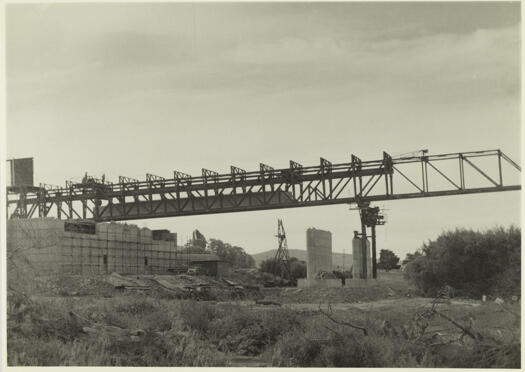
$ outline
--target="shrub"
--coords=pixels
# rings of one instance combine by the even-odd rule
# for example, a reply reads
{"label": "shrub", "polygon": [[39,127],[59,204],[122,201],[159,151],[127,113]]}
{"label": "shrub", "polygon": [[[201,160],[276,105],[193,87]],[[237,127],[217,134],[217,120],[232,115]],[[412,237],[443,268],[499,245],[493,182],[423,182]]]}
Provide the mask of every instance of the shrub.
{"label": "shrub", "polygon": [[405,274],[407,278],[411,280],[424,295],[434,296],[440,288],[446,285],[453,287],[462,295],[477,297],[483,294],[506,295],[520,295],[521,259],[521,232],[519,228],[512,227],[506,230],[502,228],[496,228],[483,232],[477,232],[470,230],[459,230],[442,233],[435,241],[430,241],[421,248],[421,254],[411,256],[411,260],[406,265]]}
{"label": "shrub", "polygon": [[[78,319],[69,315],[68,310],[73,310],[70,301],[26,301],[23,314],[19,316],[22,305],[13,304],[13,312],[8,317],[8,364],[13,365],[50,366],[83,366],[87,365],[124,366],[219,366],[227,364],[223,354],[217,351],[214,345],[200,338],[195,331],[181,333],[171,327],[172,323],[170,315],[160,311],[149,312],[151,307],[140,301],[133,308],[131,299],[124,298],[103,306],[104,317],[96,316],[96,321],[86,314],[80,314],[88,324],[91,320],[102,325],[119,322],[121,327],[136,327],[146,330],[145,334],[137,338],[116,335],[99,328],[99,333],[85,333]],[[186,311],[176,313],[187,315],[185,319],[186,325],[201,326],[203,317],[209,311],[199,302],[182,304]],[[197,308],[197,317],[188,317],[188,314],[195,314]],[[90,312],[93,308],[87,308],[86,313]],[[167,331],[162,333],[154,332],[158,330]],[[118,308],[120,312],[114,310]]]}
{"label": "shrub", "polygon": [[[276,276],[281,277],[285,275],[283,266],[272,257],[262,261],[260,265],[260,270],[263,272],[272,274]],[[290,273],[293,278],[297,279],[306,277],[306,261],[301,261],[295,257],[291,257],[289,260]]]}
{"label": "shrub", "polygon": [[321,366],[316,362],[322,349],[322,342],[319,340],[310,339],[305,337],[304,333],[300,331],[296,331],[287,334],[278,342],[274,349],[272,361],[272,366],[283,367],[306,367]]}
{"label": "shrub", "polygon": [[244,355],[258,355],[264,351],[268,346],[274,344],[281,335],[292,329],[301,326],[296,313],[282,309],[277,309],[259,312],[236,306],[227,306],[222,309],[219,316],[214,320],[210,327],[209,337],[216,342],[220,350],[234,352]]}
{"label": "shrub", "polygon": [[216,318],[216,310],[211,306],[209,304],[195,301],[182,301],[180,307],[180,315],[182,319],[184,324],[190,328],[195,330],[202,334],[206,334],[209,329],[211,321]]}

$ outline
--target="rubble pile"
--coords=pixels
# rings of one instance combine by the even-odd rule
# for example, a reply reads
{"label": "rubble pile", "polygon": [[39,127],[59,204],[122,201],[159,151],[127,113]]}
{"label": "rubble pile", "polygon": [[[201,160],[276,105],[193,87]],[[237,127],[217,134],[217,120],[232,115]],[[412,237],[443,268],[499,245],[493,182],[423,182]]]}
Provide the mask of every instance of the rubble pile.
{"label": "rubble pile", "polygon": [[179,299],[192,299],[204,301],[209,300],[233,300],[256,299],[263,298],[258,286],[247,284],[241,285],[238,281],[201,276],[193,276],[184,274],[174,275],[146,275],[142,276],[132,275],[121,275],[115,272],[105,276],[64,276],[35,278],[37,289],[34,293],[38,295],[70,297],[83,296],[94,296],[111,297],[118,294],[144,294],[158,298]]}

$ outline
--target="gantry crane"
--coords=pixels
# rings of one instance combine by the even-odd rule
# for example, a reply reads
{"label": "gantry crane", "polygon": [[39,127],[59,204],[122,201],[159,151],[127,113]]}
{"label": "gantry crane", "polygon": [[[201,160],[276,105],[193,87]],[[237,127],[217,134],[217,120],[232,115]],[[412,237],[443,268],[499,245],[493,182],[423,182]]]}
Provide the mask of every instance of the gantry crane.
{"label": "gantry crane", "polygon": [[[7,187],[7,218],[30,218],[51,216],[61,219],[79,219],[97,221],[116,221],[274,209],[339,204],[360,204],[380,201],[520,190],[520,182],[503,184],[502,162],[521,172],[521,167],[499,150],[480,151],[432,155],[422,152],[416,156],[399,157],[393,158],[385,152],[381,160],[363,161],[353,154],[350,163],[333,164],[324,158],[320,158],[320,165],[305,167],[291,160],[289,168],[275,169],[262,163],[259,171],[247,172],[232,165],[230,173],[220,174],[203,168],[202,176],[194,177],[175,170],[172,179],[149,175],[145,182],[123,177],[117,183],[103,182],[79,183],[67,182],[66,187],[54,188],[37,187],[30,184],[12,184]],[[492,161],[491,169],[498,174],[490,177],[488,171],[474,161],[481,158]],[[470,182],[472,177],[464,172],[467,168],[481,176],[485,183],[476,185]],[[429,181],[431,173],[448,186],[441,188]],[[411,166],[420,166],[419,176],[411,176],[406,169]],[[403,181],[411,190],[394,189],[394,180],[398,186]],[[453,170],[440,169],[440,163],[448,163],[457,168]],[[385,186],[380,188],[382,179]]]}

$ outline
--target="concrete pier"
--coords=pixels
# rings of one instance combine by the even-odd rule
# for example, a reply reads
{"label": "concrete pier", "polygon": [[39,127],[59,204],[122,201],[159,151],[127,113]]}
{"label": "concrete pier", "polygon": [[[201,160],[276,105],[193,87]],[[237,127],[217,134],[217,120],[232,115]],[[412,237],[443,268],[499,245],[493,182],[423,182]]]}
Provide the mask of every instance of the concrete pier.
{"label": "concrete pier", "polygon": [[356,279],[368,279],[372,278],[372,264],[370,244],[369,240],[366,241],[367,251],[366,261],[367,263],[367,277],[363,278],[362,265],[363,258],[362,251],[362,238],[354,237],[352,241],[353,268],[353,278]]}
{"label": "concrete pier", "polygon": [[332,270],[332,237],[331,232],[312,228],[307,229],[307,281],[311,282],[315,279],[317,274],[322,271],[331,272]]}

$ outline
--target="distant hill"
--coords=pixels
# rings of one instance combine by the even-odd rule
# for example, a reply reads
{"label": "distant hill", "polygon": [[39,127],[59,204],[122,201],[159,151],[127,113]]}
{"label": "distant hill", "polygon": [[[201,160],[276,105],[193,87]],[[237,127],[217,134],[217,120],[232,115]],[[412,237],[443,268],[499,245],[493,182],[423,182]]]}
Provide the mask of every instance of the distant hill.
{"label": "distant hill", "polygon": [[[276,249],[271,250],[251,255],[254,259],[258,268],[261,262],[269,258],[275,257]],[[307,254],[306,250],[292,249],[288,249],[290,257],[295,257],[300,260],[307,261]],[[332,264],[334,269],[339,266],[339,267],[343,267],[343,253],[336,252],[332,252]],[[352,265],[352,254],[344,254],[344,267],[349,269]]]}

